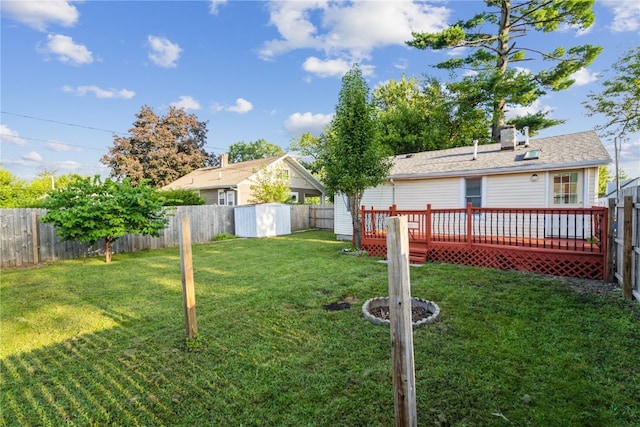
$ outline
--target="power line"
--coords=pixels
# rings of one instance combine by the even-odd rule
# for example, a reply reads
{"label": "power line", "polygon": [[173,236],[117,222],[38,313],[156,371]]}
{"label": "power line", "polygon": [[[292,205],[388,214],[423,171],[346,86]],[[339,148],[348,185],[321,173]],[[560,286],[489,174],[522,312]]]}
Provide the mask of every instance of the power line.
{"label": "power line", "polygon": [[47,140],[36,138],[24,136],[20,136],[21,139],[40,142],[63,145],[68,146],[81,148],[94,150],[101,151],[106,151],[105,149],[74,144],[59,141],[51,140]]}
{"label": "power line", "polygon": [[113,134],[126,135],[130,135],[127,133],[110,130],[88,126],[71,123],[54,120],[26,115],[4,111],[0,111],[1,114],[3,114],[35,120],[54,123],[68,126],[81,128],[110,133]]}

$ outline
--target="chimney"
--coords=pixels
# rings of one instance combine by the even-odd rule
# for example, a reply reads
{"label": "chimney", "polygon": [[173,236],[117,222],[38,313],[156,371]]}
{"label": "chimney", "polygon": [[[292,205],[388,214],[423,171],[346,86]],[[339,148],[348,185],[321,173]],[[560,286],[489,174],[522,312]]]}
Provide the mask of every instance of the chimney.
{"label": "chimney", "polygon": [[228,165],[228,153],[224,153],[219,156],[220,169]]}
{"label": "chimney", "polygon": [[526,126],[523,128],[524,138],[525,136],[525,141],[524,145],[525,147],[529,147],[530,143],[529,142],[529,128],[530,127]]}
{"label": "chimney", "polygon": [[515,150],[517,142],[516,134],[516,130],[515,126],[505,126],[501,128],[500,134],[500,138],[501,150]]}

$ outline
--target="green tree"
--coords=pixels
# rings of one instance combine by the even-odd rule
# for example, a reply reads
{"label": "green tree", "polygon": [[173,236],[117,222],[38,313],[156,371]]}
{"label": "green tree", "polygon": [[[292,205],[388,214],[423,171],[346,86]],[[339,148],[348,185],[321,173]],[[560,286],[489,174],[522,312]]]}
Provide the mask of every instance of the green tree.
{"label": "green tree", "polygon": [[[612,172],[610,168],[606,166],[600,166],[598,170],[599,173],[598,178],[598,196],[602,197],[607,194],[607,183],[615,181],[615,171]],[[619,180],[623,180],[628,179],[626,172],[620,168],[618,169]]]}
{"label": "green tree", "polygon": [[31,208],[40,207],[41,201],[49,191],[55,188],[65,188],[69,183],[82,177],[76,174],[72,174],[56,176],[54,171],[45,170],[39,173],[37,177],[31,181],[27,181],[14,176],[10,171],[0,168],[0,208]]}
{"label": "green tree", "polygon": [[160,231],[168,225],[167,211],[163,209],[161,198],[157,196],[156,190],[149,186],[144,181],[133,187],[128,178],[121,182],[108,179],[103,181],[97,176],[93,178],[84,178],[73,182],[64,188],[53,190],[43,202],[42,206],[48,210],[42,221],[58,227],[55,233],[64,240],[78,240],[92,244],[103,238],[105,239],[105,259],[107,263],[111,261],[111,244],[120,237],[134,233],[146,235],[158,236]]}
{"label": "green tree", "polygon": [[584,102],[589,117],[598,114],[606,116],[606,123],[595,128],[602,132],[602,136],[610,136],[622,138],[628,134],[640,132],[640,45],[624,53],[620,59],[612,66],[614,71],[613,78],[606,80],[602,83],[604,89],[599,93],[591,92],[588,96],[591,102]]}
{"label": "green tree", "polygon": [[351,215],[356,248],[360,248],[362,223],[359,214],[360,203],[365,189],[379,185],[387,178],[391,165],[388,149],[380,142],[380,124],[376,117],[375,106],[370,99],[369,89],[357,64],[342,77],[342,85],[335,111],[335,115],[328,131],[321,161],[322,167],[325,172],[325,186],[334,194],[341,193],[347,196]]}
{"label": "green tree", "polygon": [[390,148],[394,155],[450,148],[459,146],[470,145],[475,138],[485,143],[489,141],[487,121],[483,111],[477,108],[465,91],[456,91],[434,78],[427,78],[420,82],[416,78],[403,76],[400,81],[391,80],[374,90],[373,97],[382,127],[382,142]]}
{"label": "green tree", "polygon": [[309,131],[300,136],[291,139],[289,147],[287,149],[288,152],[297,152],[302,157],[296,160],[314,175],[322,181],[322,171],[320,161],[324,144],[323,140],[324,135],[317,137],[313,136]]}
{"label": "green tree", "polygon": [[280,146],[270,143],[263,139],[258,140],[250,143],[239,142],[232,144],[229,148],[229,153],[228,158],[230,163],[236,163],[265,158],[276,156],[280,156],[285,154]]}
{"label": "green tree", "polygon": [[269,169],[263,164],[256,173],[254,182],[250,187],[252,194],[252,198],[249,203],[284,203],[290,201],[290,182],[289,177],[283,169],[279,168],[273,168]]}
{"label": "green tree", "polygon": [[132,184],[136,184],[146,180],[154,187],[161,187],[198,168],[217,165],[217,158],[205,150],[207,133],[206,122],[200,122],[194,114],[186,114],[185,110],[171,107],[166,115],[158,117],[151,107],[144,105],[136,116],[133,126],[129,131],[130,136],[114,136],[113,146],[109,148],[109,153],[101,158],[101,162],[111,168],[110,176],[118,178],[129,178]]}
{"label": "green tree", "polygon": [[26,182],[22,179],[13,175],[9,170],[0,167],[0,208],[9,208],[28,207],[24,206],[26,193]]}
{"label": "green tree", "polygon": [[158,195],[163,199],[163,206],[183,206],[204,205],[206,201],[198,195],[196,191],[185,189],[171,189],[173,190],[158,191]]}
{"label": "green tree", "polygon": [[[539,49],[540,44],[527,46],[515,41],[526,36],[530,31],[551,32],[557,30],[560,25],[568,25],[576,29],[586,29],[594,23],[593,0],[535,0],[515,2],[508,0],[484,0],[489,10],[474,16],[467,21],[462,20],[440,32],[434,33],[412,33],[413,37],[407,44],[420,49],[471,48],[473,53],[465,57],[456,57],[437,64],[437,68],[453,71],[460,69],[472,70],[478,74],[466,78],[468,85],[475,86],[474,92],[482,96],[482,103],[491,117],[492,137],[497,143],[501,129],[505,124],[505,112],[508,105],[528,106],[549,90],[557,91],[566,89],[574,83],[570,76],[580,69],[591,64],[601,51],[601,47],[589,45],[574,46],[568,49],[560,47],[544,52]],[[536,58],[556,63],[554,67],[536,72],[514,68],[525,61],[530,61]],[[527,125],[534,130],[535,124]],[[487,24],[493,29],[485,29]]]}

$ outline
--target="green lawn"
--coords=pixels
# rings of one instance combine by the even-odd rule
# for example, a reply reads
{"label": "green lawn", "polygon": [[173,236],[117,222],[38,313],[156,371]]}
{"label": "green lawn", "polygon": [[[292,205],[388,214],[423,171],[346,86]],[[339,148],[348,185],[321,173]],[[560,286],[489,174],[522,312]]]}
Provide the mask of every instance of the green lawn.
{"label": "green lawn", "polygon": [[[229,240],[193,247],[199,341],[186,346],[178,249],[115,255],[111,265],[99,258],[68,261],[30,269],[1,272],[1,376],[0,425],[231,426],[389,426],[394,424],[389,328],[373,325],[362,317],[361,306],[368,298],[387,295],[387,266],[374,259],[340,255],[346,244],[323,232],[307,232],[278,238]],[[418,425],[487,426],[611,426],[640,425],[640,307],[621,298],[574,292],[562,281],[525,274],[459,266],[430,264],[411,270],[412,295],[437,302],[442,312],[437,321],[414,332]],[[355,302],[349,311],[326,312],[321,305],[345,299]]]}

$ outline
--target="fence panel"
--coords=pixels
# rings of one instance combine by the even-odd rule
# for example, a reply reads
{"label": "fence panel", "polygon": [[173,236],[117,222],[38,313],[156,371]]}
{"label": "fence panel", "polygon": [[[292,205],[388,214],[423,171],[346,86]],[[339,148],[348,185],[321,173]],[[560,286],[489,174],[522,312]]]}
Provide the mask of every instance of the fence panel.
{"label": "fence panel", "polygon": [[308,219],[309,223],[308,227],[322,230],[333,231],[334,229],[334,205],[309,205]]}
{"label": "fence panel", "polygon": [[[90,245],[76,241],[63,241],[55,233],[55,227],[39,220],[47,211],[43,209],[0,209],[0,268],[26,266],[46,262],[90,256],[104,256],[104,239]],[[192,243],[204,243],[212,241],[219,234],[234,234],[234,206],[204,205],[202,206],[180,206],[173,211],[168,226],[156,237],[135,234],[122,237],[116,240],[111,248],[113,254],[152,249],[158,249],[178,246],[180,223],[183,216],[190,217]],[[291,230],[295,231],[314,228],[333,231],[333,205],[291,205]]]}
{"label": "fence panel", "polygon": [[[50,224],[42,223],[39,219],[47,213],[45,209],[0,209],[0,268],[27,266],[39,262],[45,262],[89,256],[104,255],[104,239],[90,245],[76,241],[63,241],[55,233],[55,228]],[[234,234],[234,207],[211,205],[177,207],[172,213],[168,227],[160,232],[159,237],[146,236],[134,234],[117,239],[111,248],[114,254],[126,252],[173,247],[179,245],[179,230],[181,218],[186,215],[190,218],[192,231],[192,243],[202,243],[212,241],[216,235],[224,233]]]}
{"label": "fence panel", "polygon": [[[615,223],[615,233],[613,253],[615,273],[615,277],[624,289],[625,283],[625,268],[629,268],[631,274],[627,276],[631,282],[630,286],[633,297],[640,302],[640,191],[640,187],[634,187],[622,189],[616,204]],[[625,212],[625,198],[631,197],[631,216],[630,227],[632,228],[625,233],[624,227],[625,221],[624,210]],[[625,242],[625,235],[632,240],[626,243],[631,246],[631,250],[630,254],[625,254],[624,248]]]}
{"label": "fence panel", "polygon": [[291,211],[290,215],[291,223],[291,232],[303,230],[309,228],[309,211],[310,205],[291,205],[290,207]]}

